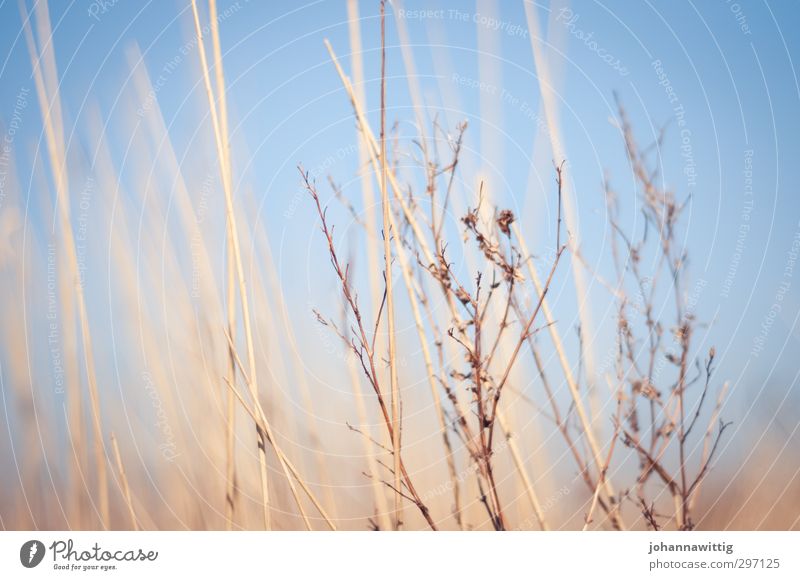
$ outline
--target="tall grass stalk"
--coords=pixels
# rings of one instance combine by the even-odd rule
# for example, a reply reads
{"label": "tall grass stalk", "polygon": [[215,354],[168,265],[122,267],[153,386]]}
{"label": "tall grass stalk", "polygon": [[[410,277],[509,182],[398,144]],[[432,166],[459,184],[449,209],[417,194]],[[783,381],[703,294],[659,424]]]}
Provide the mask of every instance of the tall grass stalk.
{"label": "tall grass stalk", "polygon": [[[96,486],[101,524],[105,528],[109,528],[109,505],[106,460],[102,422],[92,343],[83,288],[80,282],[76,246],[70,218],[69,183],[63,137],[60,99],[58,88],[56,66],[52,44],[52,31],[50,25],[48,4],[43,0],[36,5],[36,19],[40,43],[47,47],[43,52],[37,49],[24,3],[20,3],[25,36],[33,69],[35,85],[41,111],[50,163],[57,194],[57,211],[59,218],[62,242],[67,255],[66,262],[69,277],[72,281],[72,290],[78,309],[84,368],[89,388],[94,444],[95,467],[97,478]],[[83,441],[77,441],[79,447],[86,445]],[[81,429],[76,426],[76,433],[82,433]],[[46,75],[41,71],[44,66]]]}
{"label": "tall grass stalk", "polygon": [[[230,243],[232,248],[238,282],[250,376],[248,383],[253,399],[258,400],[258,388],[255,353],[253,345],[249,308],[235,215],[231,178],[226,162],[227,158],[226,147],[221,131],[220,122],[209,76],[209,72],[196,0],[192,0],[192,8],[204,83],[208,99],[223,186]],[[268,531],[271,527],[270,520],[270,511],[266,457],[266,443],[264,434],[259,432],[259,457],[264,526]]]}
{"label": "tall grass stalk", "polygon": [[[378,222],[372,172],[368,169],[370,165],[369,145],[363,132],[357,129],[357,139],[359,166],[358,172],[362,194],[363,208],[362,212],[366,230],[371,239],[378,239]],[[349,39],[351,51],[351,65],[353,74],[355,98],[362,108],[367,107],[362,54],[362,46],[358,0],[347,0],[347,11]],[[380,481],[376,476],[371,478],[371,482],[377,515],[377,524],[379,529],[386,530],[392,529],[385,495]],[[351,356],[347,364],[356,404],[358,417],[363,427],[367,425],[365,409],[358,375]],[[384,293],[377,276],[368,276],[372,311],[378,311]],[[380,270],[379,245],[374,243],[367,243],[367,271],[376,272]],[[364,449],[371,474],[377,474],[377,450],[367,438],[364,438]],[[376,343],[380,345],[382,337],[378,336]],[[382,430],[378,436],[384,435]]]}
{"label": "tall grass stalk", "polygon": [[401,485],[401,476],[400,472],[401,460],[401,409],[400,392],[398,384],[395,324],[394,296],[392,266],[391,237],[395,234],[391,227],[391,215],[390,200],[387,187],[386,130],[386,69],[385,0],[381,0],[381,81],[380,114],[381,121],[380,140],[381,150],[380,154],[381,170],[380,176],[383,222],[384,271],[386,290],[386,313],[388,332],[388,363],[390,378],[391,401],[392,441],[394,472],[394,487],[398,491],[395,495],[395,524],[397,530],[403,526],[402,498],[399,492]]}
{"label": "tall grass stalk", "polygon": [[116,437],[112,431],[111,436],[111,443],[119,475],[121,487],[129,515],[132,529],[136,531],[140,529],[133,505],[130,488]]}
{"label": "tall grass stalk", "polygon": [[[556,111],[555,97],[549,80],[548,65],[541,46],[540,28],[536,7],[525,2],[525,10],[539,82],[543,105],[548,126],[553,154],[556,160],[565,159]],[[568,384],[582,428],[592,453],[599,478],[603,463],[600,447],[597,441],[593,424],[585,410],[581,397],[574,382],[568,380]],[[573,273],[582,331],[592,337],[588,308],[589,302],[584,272],[577,261],[573,261]],[[567,182],[563,197],[566,225],[572,239],[571,243],[579,248],[580,242],[578,229],[574,214],[569,186]],[[593,377],[594,369],[591,349],[586,348],[582,353],[586,366],[588,376]],[[603,486],[610,501],[616,501],[614,488],[610,478],[605,477]],[[624,530],[624,523],[616,511],[611,517],[617,526]],[[567,365],[562,362],[562,366],[566,371]]]}
{"label": "tall grass stalk", "polygon": [[[215,76],[216,92],[218,96],[220,109],[221,135],[224,140],[223,149],[225,156],[224,165],[228,174],[228,181],[232,181],[232,171],[230,155],[227,102],[224,78],[224,72],[217,12],[216,0],[209,0],[209,17],[211,28]],[[234,523],[236,502],[235,427],[235,402],[233,393],[225,388],[226,395],[226,478],[227,482],[226,497],[226,528],[232,530]],[[226,285],[227,329],[229,336],[236,336],[236,319],[235,274],[232,241],[229,236],[226,241],[227,254],[226,267]],[[235,382],[236,367],[233,353],[229,351],[227,375],[228,381]]]}

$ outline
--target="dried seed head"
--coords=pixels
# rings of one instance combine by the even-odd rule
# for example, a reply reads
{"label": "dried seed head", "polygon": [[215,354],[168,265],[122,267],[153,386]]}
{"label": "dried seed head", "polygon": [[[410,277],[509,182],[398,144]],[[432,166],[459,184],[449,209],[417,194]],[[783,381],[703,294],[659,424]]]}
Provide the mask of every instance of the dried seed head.
{"label": "dried seed head", "polygon": [[455,293],[457,298],[465,305],[471,303],[471,298],[469,294],[462,288],[458,288]]}
{"label": "dried seed head", "polygon": [[515,216],[511,210],[506,209],[502,211],[497,219],[497,223],[500,230],[506,235],[510,237],[510,226],[515,220]]}
{"label": "dried seed head", "polygon": [[472,229],[476,227],[478,220],[477,211],[473,210],[469,210],[462,220],[466,226]]}
{"label": "dried seed head", "polygon": [[650,400],[656,400],[660,399],[661,395],[660,393],[647,378],[645,380],[638,383],[638,392]]}

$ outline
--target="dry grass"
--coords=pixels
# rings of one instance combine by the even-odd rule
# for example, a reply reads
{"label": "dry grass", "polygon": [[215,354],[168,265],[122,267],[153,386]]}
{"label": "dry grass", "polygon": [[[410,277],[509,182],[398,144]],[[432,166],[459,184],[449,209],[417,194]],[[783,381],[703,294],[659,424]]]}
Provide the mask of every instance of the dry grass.
{"label": "dry grass", "polygon": [[[613,363],[598,373],[590,349],[581,348],[571,361],[565,332],[551,310],[553,288],[575,285],[582,328],[591,326],[580,238],[574,214],[571,169],[564,158],[545,55],[531,34],[556,163],[547,195],[555,205],[555,250],[542,269],[513,212],[495,204],[486,184],[466,188],[459,178],[462,150],[471,137],[465,123],[449,131],[437,120],[426,128],[418,86],[411,86],[419,132],[408,151],[392,144],[387,115],[386,59],[398,57],[386,48],[384,5],[381,1],[381,84],[379,137],[368,124],[356,1],[348,1],[354,82],[350,81],[330,42],[325,44],[351,106],[357,127],[364,220],[358,220],[355,244],[365,248],[366,270],[359,278],[327,212],[320,187],[301,167],[301,178],[323,238],[316,257],[330,262],[337,292],[315,315],[324,332],[343,346],[342,376],[354,398],[333,428],[316,419],[313,410],[329,403],[294,346],[297,342],[263,225],[253,223],[248,194],[237,191],[216,2],[209,1],[210,39],[205,39],[198,2],[191,0],[202,81],[217,167],[204,177],[183,174],[157,106],[132,131],[132,151],[154,174],[136,178],[136,192],[125,192],[100,128],[96,133],[98,177],[108,197],[94,201],[99,223],[108,223],[109,301],[93,303],[80,280],[74,215],[76,178],[69,175],[55,64],[45,3],[37,3],[34,29],[23,14],[47,145],[47,164],[36,167],[53,181],[58,219],[52,232],[30,225],[14,235],[15,257],[0,266],[7,283],[1,298],[4,321],[2,377],[9,441],[0,456],[19,481],[0,492],[2,527],[174,529],[563,529],[694,529],[703,518],[702,490],[729,424],[721,420],[727,385],[716,389],[714,350],[698,355],[693,339],[699,320],[685,302],[689,280],[684,249],[678,244],[684,203],[658,186],[657,176],[620,105],[617,123],[648,226],[642,231],[624,231],[617,194],[607,185],[608,212],[614,232],[615,280],[602,280],[619,314]],[[47,390],[53,354],[42,331],[54,327],[62,357],[75,356],[65,363],[64,398]],[[110,310],[124,360],[95,362],[109,350],[91,338]],[[131,52],[133,87],[140,100],[152,87],[136,50]],[[534,429],[549,433],[548,445],[570,459],[546,465]],[[51,285],[45,269],[26,270],[26,263],[47,264],[51,243],[60,283]],[[306,414],[294,412],[283,387],[292,382],[301,391]],[[40,342],[44,353],[13,350],[20,331]],[[174,193],[177,216],[170,223],[163,200]],[[399,340],[398,321],[407,319],[413,340]],[[338,190],[330,193],[354,213],[353,200]],[[286,440],[292,431],[323,449]],[[44,356],[44,371],[26,368],[29,360]],[[375,186],[381,195],[381,220],[373,212]],[[351,454],[326,454],[325,446],[347,448]],[[225,219],[197,213],[212,205]],[[165,189],[157,175],[170,175],[174,190]],[[415,69],[411,50],[402,54],[407,69]],[[529,27],[538,28],[535,10],[528,10]],[[154,232],[152,239],[136,239],[136,231]],[[605,402],[589,410],[590,395]],[[28,319],[12,310],[24,304]],[[665,315],[666,295],[674,307]],[[118,485],[110,488],[108,468]]]}

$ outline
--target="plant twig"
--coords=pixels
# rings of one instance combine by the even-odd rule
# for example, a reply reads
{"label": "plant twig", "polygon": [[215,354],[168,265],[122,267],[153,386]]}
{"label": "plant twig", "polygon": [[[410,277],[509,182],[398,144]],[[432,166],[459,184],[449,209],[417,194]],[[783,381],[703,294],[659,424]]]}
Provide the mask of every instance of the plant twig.
{"label": "plant twig", "polygon": [[113,432],[111,434],[111,442],[122,487],[123,494],[128,510],[132,528],[136,531],[140,530],[134,509],[129,485],[122,460],[117,441]]}

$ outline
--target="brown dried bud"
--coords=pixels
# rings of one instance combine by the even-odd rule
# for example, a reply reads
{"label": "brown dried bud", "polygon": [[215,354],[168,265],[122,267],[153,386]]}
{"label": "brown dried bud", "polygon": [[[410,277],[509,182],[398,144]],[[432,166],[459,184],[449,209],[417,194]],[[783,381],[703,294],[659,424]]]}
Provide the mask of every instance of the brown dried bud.
{"label": "brown dried bud", "polygon": [[511,210],[506,209],[502,211],[497,219],[497,223],[499,228],[505,235],[510,236],[510,224],[515,221],[515,216]]}
{"label": "brown dried bud", "polygon": [[466,305],[471,302],[471,298],[469,294],[462,288],[458,288],[455,293],[459,301]]}
{"label": "brown dried bud", "polygon": [[476,226],[478,220],[477,211],[468,211],[466,215],[462,219],[466,226],[473,230]]}

